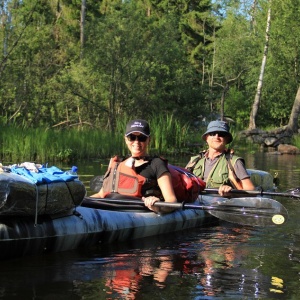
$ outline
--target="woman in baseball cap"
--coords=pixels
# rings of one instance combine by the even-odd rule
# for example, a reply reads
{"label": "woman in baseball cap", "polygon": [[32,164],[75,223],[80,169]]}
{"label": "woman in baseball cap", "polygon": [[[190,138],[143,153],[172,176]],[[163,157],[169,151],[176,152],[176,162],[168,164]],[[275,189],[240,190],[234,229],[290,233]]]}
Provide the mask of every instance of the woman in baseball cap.
{"label": "woman in baseball cap", "polygon": [[[104,176],[103,185],[100,191],[91,197],[110,197],[110,194],[116,192],[122,195],[132,196],[141,198],[144,202],[146,207],[155,212],[172,212],[174,208],[154,206],[154,203],[161,200],[162,197],[165,202],[175,203],[177,201],[172,184],[171,175],[167,165],[167,161],[159,157],[151,157],[148,153],[148,147],[150,140],[150,127],[147,121],[140,119],[136,119],[128,122],[125,132],[124,139],[130,153],[129,157],[122,161],[117,157],[112,158],[107,171]],[[152,190],[151,194],[147,193]]]}

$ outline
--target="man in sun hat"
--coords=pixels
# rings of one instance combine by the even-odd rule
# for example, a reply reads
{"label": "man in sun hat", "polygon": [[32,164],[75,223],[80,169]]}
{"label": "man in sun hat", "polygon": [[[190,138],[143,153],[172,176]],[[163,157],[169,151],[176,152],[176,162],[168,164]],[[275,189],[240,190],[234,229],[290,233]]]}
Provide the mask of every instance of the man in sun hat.
{"label": "man in sun hat", "polygon": [[208,124],[208,126],[206,131],[202,136],[202,138],[205,142],[206,140],[206,135],[216,132],[220,133],[219,137],[220,136],[222,136],[226,138],[226,144],[231,143],[233,139],[232,135],[231,135],[229,126],[226,122],[222,121],[213,121]]}
{"label": "man in sun hat", "polygon": [[217,120],[209,123],[206,132],[202,135],[202,139],[207,143],[208,149],[200,153],[199,155],[192,157],[186,168],[193,172],[197,176],[206,182],[206,188],[218,188],[220,196],[226,196],[232,189],[249,190],[254,190],[255,188],[245,167],[244,159],[233,154],[233,150],[225,147],[226,145],[231,143],[233,139],[231,134],[229,125],[223,121]]}

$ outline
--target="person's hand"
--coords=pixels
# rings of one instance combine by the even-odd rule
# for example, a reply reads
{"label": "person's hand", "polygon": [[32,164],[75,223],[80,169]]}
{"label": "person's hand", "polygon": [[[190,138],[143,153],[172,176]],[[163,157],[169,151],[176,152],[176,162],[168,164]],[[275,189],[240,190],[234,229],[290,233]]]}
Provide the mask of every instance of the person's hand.
{"label": "person's hand", "polygon": [[157,197],[153,196],[150,196],[146,197],[142,197],[142,201],[143,200],[146,207],[155,212],[158,212],[160,208],[153,206],[155,202],[160,201],[161,200]]}
{"label": "person's hand", "polygon": [[227,185],[221,185],[219,188],[218,193],[222,196],[228,196],[229,194],[232,189],[232,187]]}

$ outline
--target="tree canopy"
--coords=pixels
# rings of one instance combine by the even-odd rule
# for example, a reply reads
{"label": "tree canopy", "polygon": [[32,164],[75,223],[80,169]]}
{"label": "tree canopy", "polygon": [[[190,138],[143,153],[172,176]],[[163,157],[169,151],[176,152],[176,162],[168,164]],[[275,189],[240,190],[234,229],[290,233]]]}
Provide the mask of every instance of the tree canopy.
{"label": "tree canopy", "polygon": [[256,92],[264,52],[267,16],[271,4],[271,12],[268,51],[256,121],[256,125],[263,128],[288,124],[293,131],[298,130],[299,99],[296,95],[299,87],[299,59],[300,31],[297,21],[300,7],[292,0],[257,0],[247,1],[221,0],[139,1],[105,0],[99,1],[83,0],[3,0],[0,6],[1,21],[0,34],[1,42],[0,77],[0,104],[2,108],[0,118],[2,124],[13,124],[30,127],[43,126],[70,126],[76,124],[82,126],[104,127],[113,131],[119,118],[124,119],[137,117],[146,119],[153,116],[170,114],[179,120],[196,123],[216,117],[231,116],[241,128],[247,127]]}

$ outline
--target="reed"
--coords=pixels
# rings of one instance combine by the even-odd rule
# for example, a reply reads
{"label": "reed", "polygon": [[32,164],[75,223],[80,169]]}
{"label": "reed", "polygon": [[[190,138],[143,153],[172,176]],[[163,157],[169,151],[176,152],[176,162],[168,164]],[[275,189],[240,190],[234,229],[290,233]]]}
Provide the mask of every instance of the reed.
{"label": "reed", "polygon": [[[37,128],[28,128],[11,125],[9,126],[3,125],[0,132],[1,148],[1,161],[16,163],[26,161],[49,162],[64,161],[66,162],[84,159],[103,158],[107,158],[115,154],[124,155],[128,153],[124,139],[124,132],[128,119],[125,118],[117,122],[115,132],[110,132],[104,129],[76,128],[61,129]],[[151,136],[150,153],[171,154],[176,154],[180,153],[180,149],[184,146],[187,139],[188,125],[183,125],[177,120],[171,116],[158,116],[148,121],[151,127]]]}
{"label": "reed", "polygon": [[186,145],[186,141],[188,140],[188,133],[189,127],[188,123],[183,124],[179,121],[175,119],[173,115],[167,115],[163,116],[159,115],[152,118],[150,123],[151,129],[151,139],[152,141],[150,145],[151,147],[151,151],[157,151],[161,153],[172,154],[179,154]]}
{"label": "reed", "polygon": [[[39,128],[29,128],[25,126],[7,125],[2,125],[0,133],[0,161],[7,163],[15,163],[27,161],[34,161],[42,163],[51,162],[67,162],[79,160],[100,159],[106,159],[116,154],[123,155],[128,154],[128,150],[124,141],[124,131],[129,118],[122,118],[117,121],[114,133],[104,129],[78,128],[59,129]],[[191,127],[188,122],[183,123],[171,115],[158,115],[148,120],[151,128],[150,154],[157,154],[169,156],[178,156],[197,153],[205,148],[205,143],[202,141],[201,136],[207,127],[199,128]],[[228,146],[237,151],[241,151],[245,150],[249,153],[253,153],[259,150],[258,145],[237,140],[237,130],[234,127],[230,129],[233,136],[233,142]],[[300,148],[300,135],[294,135],[292,144]]]}

